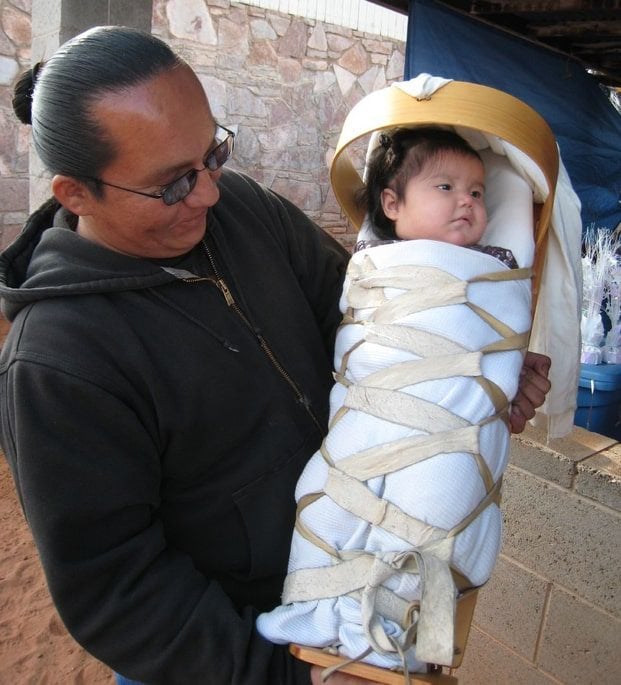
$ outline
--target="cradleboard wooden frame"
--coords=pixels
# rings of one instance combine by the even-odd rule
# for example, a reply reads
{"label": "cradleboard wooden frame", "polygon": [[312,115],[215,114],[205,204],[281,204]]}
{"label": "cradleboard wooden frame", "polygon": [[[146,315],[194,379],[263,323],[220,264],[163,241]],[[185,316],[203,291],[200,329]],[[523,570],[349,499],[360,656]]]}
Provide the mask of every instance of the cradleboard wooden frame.
{"label": "cradleboard wooden frame", "polygon": [[[471,128],[498,137],[520,149],[537,164],[543,173],[549,189],[548,196],[542,204],[533,203],[535,254],[533,269],[533,310],[537,300],[547,243],[559,166],[558,151],[554,135],[544,119],[524,102],[508,94],[483,85],[456,81],[450,81],[426,99],[417,99],[398,88],[390,87],[371,93],[352,108],[345,121],[330,169],[331,183],[337,199],[353,226],[359,230],[364,220],[364,211],[356,202],[357,191],[363,187],[363,182],[347,151],[349,145],[375,131],[399,126],[442,125]],[[467,589],[457,601],[455,632],[455,657],[451,666],[451,674],[462,662],[476,603],[477,589]],[[339,668],[342,672],[387,685],[404,685],[404,674],[358,662]],[[327,668],[344,662],[344,657],[319,649],[291,644],[290,651],[299,659]],[[409,673],[410,685],[456,685],[457,678],[439,670],[428,674]]]}
{"label": "cradleboard wooden frame", "polygon": [[[473,589],[466,592],[458,599],[456,616],[455,635],[456,653],[451,670],[458,667],[462,660],[469,633],[476,602],[478,589]],[[339,671],[371,681],[388,685],[404,685],[404,673],[393,671],[358,662],[341,667]],[[321,649],[292,644],[290,648],[291,653],[297,658],[303,661],[326,668],[336,665],[344,661],[344,656],[334,655]],[[457,685],[457,678],[440,670],[428,674],[414,673],[409,674],[409,685]]]}

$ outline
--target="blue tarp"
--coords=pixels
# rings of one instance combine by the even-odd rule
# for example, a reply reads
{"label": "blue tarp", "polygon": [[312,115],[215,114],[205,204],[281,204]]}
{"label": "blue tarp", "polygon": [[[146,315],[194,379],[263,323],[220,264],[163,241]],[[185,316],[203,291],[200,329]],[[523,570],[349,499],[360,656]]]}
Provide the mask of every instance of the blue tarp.
{"label": "blue tarp", "polygon": [[621,221],[621,117],[598,82],[575,59],[490,26],[431,0],[411,1],[406,52],[405,79],[411,78],[422,72],[453,79],[479,83],[505,91],[526,102],[543,116],[555,133],[563,161],[582,204],[583,229],[596,228],[614,229]]}

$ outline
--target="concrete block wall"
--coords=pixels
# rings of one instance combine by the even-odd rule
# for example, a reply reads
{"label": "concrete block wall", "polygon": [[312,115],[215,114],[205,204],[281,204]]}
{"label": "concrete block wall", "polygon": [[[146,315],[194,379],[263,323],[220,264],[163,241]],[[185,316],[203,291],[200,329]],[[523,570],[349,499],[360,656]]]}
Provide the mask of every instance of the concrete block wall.
{"label": "concrete block wall", "polygon": [[612,439],[576,427],[569,437],[547,442],[542,432],[528,427],[523,435],[513,437],[510,465],[505,476],[503,490],[504,540],[502,552],[491,580],[480,592],[464,661],[456,672],[460,685],[550,685],[554,684],[617,685],[621,680],[621,446]]}

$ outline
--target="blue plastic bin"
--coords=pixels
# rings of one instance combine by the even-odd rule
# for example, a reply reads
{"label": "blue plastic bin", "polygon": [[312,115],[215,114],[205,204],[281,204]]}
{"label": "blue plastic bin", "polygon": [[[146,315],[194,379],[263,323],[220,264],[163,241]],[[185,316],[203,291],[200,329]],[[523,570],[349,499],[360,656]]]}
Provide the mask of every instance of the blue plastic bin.
{"label": "blue plastic bin", "polygon": [[577,409],[575,416],[574,423],[585,428],[590,431],[605,435],[621,441],[621,419],[619,415],[621,406],[621,364],[603,364],[595,365],[581,364],[577,401]]}

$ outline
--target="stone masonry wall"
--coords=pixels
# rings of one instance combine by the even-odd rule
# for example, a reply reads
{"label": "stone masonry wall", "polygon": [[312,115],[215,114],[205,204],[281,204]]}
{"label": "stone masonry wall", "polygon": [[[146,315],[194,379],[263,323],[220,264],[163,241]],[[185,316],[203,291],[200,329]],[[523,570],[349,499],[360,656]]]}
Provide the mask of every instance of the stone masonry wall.
{"label": "stone masonry wall", "polygon": [[[567,438],[546,443],[544,436],[530,428],[523,436],[513,437],[511,462],[505,478],[503,501],[505,532],[503,550],[492,579],[480,594],[464,663],[457,673],[461,685],[615,685],[621,681],[621,444],[578,428]],[[196,70],[210,98],[215,116],[227,126],[237,127],[239,135],[232,166],[245,171],[291,199],[348,246],[354,239],[329,188],[327,169],[345,114],[365,94],[403,77],[404,45],[400,42],[224,0],[155,0],[153,4],[153,31],[182,53]],[[6,245],[15,234],[28,212],[28,129],[16,123],[11,110],[11,90],[18,73],[29,64],[30,0],[0,0],[0,246]]]}
{"label": "stone masonry wall", "polygon": [[28,209],[29,187],[28,173],[29,169],[28,152],[29,129],[18,122],[13,113],[11,103],[13,86],[21,72],[30,66],[31,17],[31,0],[0,0],[0,248],[5,247],[14,237],[26,218]]}
{"label": "stone masonry wall", "polygon": [[[355,240],[329,187],[328,166],[346,114],[364,95],[403,77],[405,43],[226,0],[153,0],[153,32],[173,46],[194,67],[208,95],[215,117],[222,123],[239,131],[231,167],[244,171],[295,202],[307,214],[348,246]],[[17,123],[11,109],[11,89],[17,77],[30,63],[30,0],[0,0],[0,121],[2,125],[0,204],[0,247],[11,241],[26,215],[28,204],[28,128]]]}

